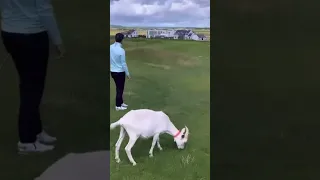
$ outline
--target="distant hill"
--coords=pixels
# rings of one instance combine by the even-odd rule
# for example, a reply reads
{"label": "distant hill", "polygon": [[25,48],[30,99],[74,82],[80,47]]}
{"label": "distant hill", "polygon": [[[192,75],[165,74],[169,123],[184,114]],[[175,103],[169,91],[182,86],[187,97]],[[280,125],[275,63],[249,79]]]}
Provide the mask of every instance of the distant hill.
{"label": "distant hill", "polygon": [[110,28],[126,28],[124,26],[118,25],[110,25]]}

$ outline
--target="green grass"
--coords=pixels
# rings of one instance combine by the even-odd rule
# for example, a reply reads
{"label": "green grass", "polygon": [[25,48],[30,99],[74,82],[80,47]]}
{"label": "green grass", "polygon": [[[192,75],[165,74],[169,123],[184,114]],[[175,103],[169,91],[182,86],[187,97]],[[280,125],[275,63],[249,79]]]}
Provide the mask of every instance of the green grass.
{"label": "green grass", "polygon": [[[52,57],[49,64],[47,83],[41,111],[43,118],[44,125],[48,131],[57,136],[58,140],[55,151],[43,154],[24,156],[18,156],[16,149],[16,143],[18,142],[17,129],[17,115],[19,99],[18,88],[17,73],[10,58],[4,67],[0,71],[0,120],[1,118],[0,130],[1,134],[0,139],[0,180],[31,180],[41,173],[54,162],[69,152],[85,152],[93,150],[109,149],[109,135],[108,131],[109,127],[109,115],[107,110],[109,94],[108,93],[109,84],[108,79],[109,74],[108,45],[109,34],[108,33],[109,24],[105,22],[105,18],[99,19],[95,17],[107,17],[108,13],[104,9],[109,6],[107,4],[98,3],[92,3],[85,1],[81,1],[69,0],[68,2],[61,0],[56,0],[54,3],[55,10],[65,45],[67,49],[67,54],[65,58],[60,60],[56,60]],[[0,64],[5,54],[2,45],[0,48]],[[89,7],[96,10],[90,13],[82,13]],[[80,22],[85,22],[85,26]]]}
{"label": "green grass", "polygon": [[[118,138],[119,132],[119,128],[112,131],[110,135],[111,159],[111,179],[116,180],[166,180],[173,179],[196,180],[210,180],[210,91],[209,93],[210,77],[209,42],[202,42],[165,40],[125,39],[123,45],[126,50],[127,62],[133,79],[127,81],[124,94],[125,102],[129,104],[131,109],[147,108],[157,110],[162,110],[168,114],[175,125],[180,129],[186,124],[190,130],[190,136],[188,145],[185,150],[178,150],[174,144],[173,138],[168,135],[162,135],[160,139],[163,151],[155,149],[153,158],[149,158],[148,153],[152,140],[138,140],[132,150],[133,156],[138,165],[134,167],[129,161],[124,150],[128,140],[127,136],[122,144],[120,152],[121,163],[117,164],[114,159],[114,145]],[[111,123],[122,117],[127,112],[118,112],[114,111],[115,102],[115,88],[114,83],[111,78],[110,82],[111,100],[110,98]]]}

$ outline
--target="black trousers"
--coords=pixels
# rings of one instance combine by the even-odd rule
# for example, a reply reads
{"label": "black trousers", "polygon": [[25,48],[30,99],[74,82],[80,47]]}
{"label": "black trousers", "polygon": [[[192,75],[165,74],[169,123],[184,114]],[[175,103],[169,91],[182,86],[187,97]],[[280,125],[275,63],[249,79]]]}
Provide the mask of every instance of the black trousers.
{"label": "black trousers", "polygon": [[2,32],[1,33],[3,42],[7,52],[11,55],[19,76],[20,100],[20,104],[18,121],[18,125],[20,142],[25,143],[31,143],[36,141],[36,135],[42,131],[42,126],[39,108],[44,90],[49,54],[49,40],[47,32],[43,32],[34,34],[24,34]]}
{"label": "black trousers", "polygon": [[125,83],[125,79],[126,77],[125,72],[111,72],[111,75],[114,80],[116,87],[116,106],[119,107],[122,105],[123,101],[123,95]]}

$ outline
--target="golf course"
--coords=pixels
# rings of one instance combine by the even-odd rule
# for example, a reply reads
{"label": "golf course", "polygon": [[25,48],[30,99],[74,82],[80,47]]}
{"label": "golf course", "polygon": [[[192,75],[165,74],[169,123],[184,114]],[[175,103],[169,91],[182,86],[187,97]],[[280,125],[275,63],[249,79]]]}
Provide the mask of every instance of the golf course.
{"label": "golf course", "polygon": [[[121,161],[119,164],[115,162],[114,157],[115,144],[119,135],[119,127],[110,132],[111,166],[111,173],[110,178],[113,180],[166,180],[173,179],[196,180],[210,180],[210,70],[210,42],[203,42],[179,40],[167,40],[147,39],[143,38],[133,39],[128,38],[124,39],[123,46],[126,51],[127,62],[132,79],[126,81],[126,85],[124,95],[124,101],[129,105],[129,109],[137,109],[146,108],[156,110],[161,110],[167,113],[174,125],[179,129],[187,125],[190,131],[190,136],[186,149],[182,150],[178,150],[173,140],[172,136],[164,134],[160,136],[160,142],[164,151],[154,150],[154,157],[150,158],[148,153],[151,145],[152,139],[145,140],[139,139],[132,149],[132,154],[137,164],[134,168],[129,161],[124,149],[128,141],[128,137],[126,137],[120,149],[120,157]],[[110,122],[116,121],[128,111],[115,111],[115,86],[113,80],[110,78]],[[110,37],[110,44],[114,42],[113,37]]]}

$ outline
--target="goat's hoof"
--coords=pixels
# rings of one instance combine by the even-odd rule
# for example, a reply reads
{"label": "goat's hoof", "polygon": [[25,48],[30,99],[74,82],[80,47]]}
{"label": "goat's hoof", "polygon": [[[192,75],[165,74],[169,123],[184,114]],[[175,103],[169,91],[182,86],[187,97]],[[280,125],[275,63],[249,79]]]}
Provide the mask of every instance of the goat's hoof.
{"label": "goat's hoof", "polygon": [[136,167],[137,163],[132,163],[134,167],[135,165]]}
{"label": "goat's hoof", "polygon": [[153,156],[153,154],[149,154],[149,157],[152,158]]}
{"label": "goat's hoof", "polygon": [[164,149],[160,147],[159,150],[162,151]]}
{"label": "goat's hoof", "polygon": [[122,161],[120,159],[116,159],[116,162],[119,163]]}

